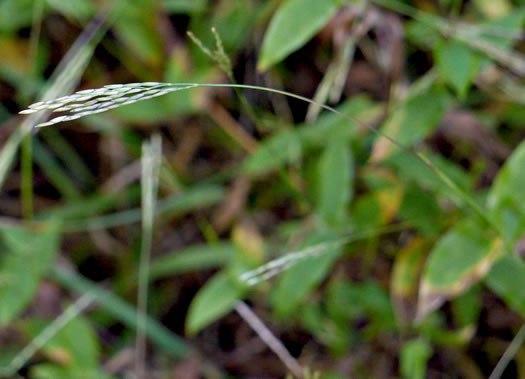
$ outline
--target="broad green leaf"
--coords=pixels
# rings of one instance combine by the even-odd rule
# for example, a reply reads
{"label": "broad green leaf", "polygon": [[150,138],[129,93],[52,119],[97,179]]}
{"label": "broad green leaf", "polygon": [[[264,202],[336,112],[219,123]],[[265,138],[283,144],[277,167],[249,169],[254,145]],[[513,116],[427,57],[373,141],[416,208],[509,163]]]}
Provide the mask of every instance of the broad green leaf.
{"label": "broad green leaf", "polygon": [[326,147],[324,152],[320,160],[318,170],[318,195],[317,204],[318,210],[322,218],[329,224],[335,227],[339,227],[343,225],[348,215],[348,207],[353,195],[353,184],[354,170],[353,157],[347,142],[334,137]]}
{"label": "broad green leaf", "polygon": [[335,13],[341,1],[339,0],[285,0],[273,16],[269,26],[265,34],[258,64],[258,70],[263,71],[282,60],[291,53],[301,47],[317,33]]}
{"label": "broad green leaf", "polygon": [[417,317],[420,319],[430,312],[436,309],[445,301],[462,293],[485,276],[494,262],[503,254],[503,241],[499,238],[493,238],[488,228],[479,222],[468,219],[458,224],[444,235],[436,244],[430,253],[423,275],[420,287]]}
{"label": "broad green leaf", "polygon": [[[305,258],[286,271],[281,274],[271,294],[271,302],[276,314],[280,317],[290,317],[300,304],[317,285],[325,278],[335,261],[342,251],[341,247],[335,247],[326,251],[321,255],[314,257]],[[334,238],[333,233],[316,231],[312,233],[303,246],[305,248]]]}
{"label": "broad green leaf", "polygon": [[428,360],[432,354],[432,347],[429,342],[422,338],[417,338],[404,343],[401,350],[400,359],[400,369],[403,379],[422,379],[426,377],[426,369]]}
{"label": "broad green leaf", "polygon": [[525,162],[525,142],[522,142],[514,151],[496,177],[487,198],[487,204],[491,217],[499,227],[505,237],[510,241],[514,241],[522,235],[525,231],[525,176],[524,172]]}
{"label": "broad green leaf", "polygon": [[258,175],[266,173],[276,169],[287,163],[293,162],[300,158],[302,150],[301,141],[295,129],[289,128],[276,133],[260,144],[258,150],[246,159],[243,166],[245,172],[252,175]]}
{"label": "broad green leaf", "polygon": [[490,289],[504,300],[507,305],[525,317],[525,263],[522,258],[513,254],[507,254],[494,264],[491,270],[485,278],[485,283]]}
{"label": "broad green leaf", "polygon": [[[77,317],[70,321],[62,328],[43,346],[41,350],[44,354],[57,362],[63,367],[70,369],[78,369],[82,368],[87,369],[93,369],[99,367],[99,354],[100,348],[97,336],[93,328],[85,318]],[[28,333],[34,338],[47,326],[48,322],[30,321],[27,325]]]}
{"label": "broad green leaf", "polygon": [[[416,96],[410,97],[404,104],[400,104],[392,114],[385,122],[380,130],[387,135],[393,138],[402,145],[409,146],[421,141],[437,128],[450,101],[450,95],[440,86],[434,85]],[[390,156],[393,152],[399,150],[392,143],[384,138],[379,137],[374,144],[371,159],[372,162],[379,162]],[[400,154],[406,154],[404,151]]]}
{"label": "broad green leaf", "polygon": [[235,281],[226,271],[222,271],[209,280],[199,291],[191,303],[186,320],[186,331],[190,334],[195,334],[208,325],[226,314],[232,310],[237,302],[242,299],[248,288]]}
{"label": "broad green leaf", "polygon": [[481,59],[478,53],[469,48],[465,43],[455,40],[444,40],[437,44],[434,50],[434,55],[438,69],[441,75],[455,90],[461,99],[465,98],[473,80],[479,71],[480,67]]}
{"label": "broad green leaf", "polygon": [[232,243],[224,242],[193,246],[172,252],[169,252],[152,261],[149,276],[150,280],[153,280],[190,271],[202,270],[216,267],[224,265],[228,263],[232,256],[232,251],[236,248]]}
{"label": "broad green leaf", "polygon": [[59,248],[59,230],[57,226],[51,224],[40,230],[35,230],[19,228],[0,228],[0,326],[8,323],[28,305],[34,296],[40,281],[53,264]]}

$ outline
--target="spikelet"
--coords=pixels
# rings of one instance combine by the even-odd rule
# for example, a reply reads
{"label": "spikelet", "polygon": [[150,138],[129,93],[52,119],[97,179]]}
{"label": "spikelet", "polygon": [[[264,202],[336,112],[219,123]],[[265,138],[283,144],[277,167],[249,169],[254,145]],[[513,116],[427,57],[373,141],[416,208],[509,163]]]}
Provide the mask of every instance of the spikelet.
{"label": "spikelet", "polygon": [[54,112],[68,112],[68,114],[56,117],[46,122],[40,123],[35,127],[42,127],[49,126],[63,122],[78,119],[82,117],[107,111],[111,109],[160,96],[173,92],[185,89],[196,87],[198,84],[182,84],[151,82],[144,82],[142,83],[118,84],[107,85],[101,88],[95,89],[82,90],[70,95],[47,101],[38,102],[31,105],[27,109],[20,112],[20,114],[29,114],[45,110],[50,110]]}

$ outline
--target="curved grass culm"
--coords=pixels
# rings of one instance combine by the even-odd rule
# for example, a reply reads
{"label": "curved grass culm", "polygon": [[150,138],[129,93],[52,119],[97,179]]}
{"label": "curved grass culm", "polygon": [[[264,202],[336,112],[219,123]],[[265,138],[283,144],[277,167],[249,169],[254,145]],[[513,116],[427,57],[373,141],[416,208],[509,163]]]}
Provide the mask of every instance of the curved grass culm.
{"label": "curved grass culm", "polygon": [[430,162],[424,155],[404,145],[375,127],[367,124],[328,105],[322,104],[308,98],[288,92],[267,87],[239,84],[187,83],[142,82],[144,83],[115,84],[107,85],[101,88],[95,89],[82,90],[70,95],[51,100],[34,103],[19,114],[30,114],[41,111],[68,112],[68,114],[56,117],[48,121],[36,125],[36,127],[45,127],[91,115],[104,112],[112,109],[182,90],[203,87],[213,87],[256,90],[279,94],[313,104],[328,111],[339,115],[369,130],[387,140],[407,153],[419,160],[433,171],[436,176],[450,189],[461,198],[465,205],[470,208],[482,219],[497,232],[501,235],[499,228],[487,215],[487,214],[478,204],[441,170]]}

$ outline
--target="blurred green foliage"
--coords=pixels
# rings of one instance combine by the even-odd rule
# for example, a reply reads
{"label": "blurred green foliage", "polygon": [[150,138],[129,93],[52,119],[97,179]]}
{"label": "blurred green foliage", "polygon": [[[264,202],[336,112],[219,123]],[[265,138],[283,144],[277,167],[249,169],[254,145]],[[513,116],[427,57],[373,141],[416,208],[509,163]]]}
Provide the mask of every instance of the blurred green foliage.
{"label": "blurred green foliage", "polygon": [[[106,2],[91,0],[3,0],[0,4],[0,140],[3,151],[15,151],[24,138],[32,165],[11,164],[7,155],[0,155],[0,166],[12,170],[1,182],[0,207],[0,375],[36,378],[117,377],[129,373],[137,362],[129,354],[138,326],[136,299],[144,209],[140,203],[141,143],[156,131],[162,135],[164,151],[155,220],[145,333],[152,345],[145,363],[150,371],[173,372],[194,361],[207,368],[189,368],[193,377],[284,376],[289,369],[274,359],[268,365],[246,324],[233,314],[239,301],[246,301],[293,355],[322,377],[488,377],[525,317],[525,226],[524,57],[523,33],[525,4],[517,1],[273,0],[143,0]],[[188,89],[7,140],[19,130],[16,113],[35,101],[60,77],[73,86],[75,77],[51,75],[57,66],[67,72],[92,53],[92,59],[81,75],[79,90],[129,82],[228,83],[230,73],[237,83],[271,87],[325,102],[336,110],[311,111],[316,105],[262,91],[208,87]],[[56,322],[77,306],[71,300],[76,294],[93,296],[94,306],[62,324]],[[100,42],[81,33],[94,16],[108,29]],[[505,377],[525,377],[525,357],[520,351],[504,373]],[[62,60],[80,34],[79,45],[98,44],[79,52],[73,61]],[[220,65],[203,52],[202,45],[228,57]],[[20,186],[24,178],[34,185],[29,190]],[[202,46],[186,37],[190,30]]]}

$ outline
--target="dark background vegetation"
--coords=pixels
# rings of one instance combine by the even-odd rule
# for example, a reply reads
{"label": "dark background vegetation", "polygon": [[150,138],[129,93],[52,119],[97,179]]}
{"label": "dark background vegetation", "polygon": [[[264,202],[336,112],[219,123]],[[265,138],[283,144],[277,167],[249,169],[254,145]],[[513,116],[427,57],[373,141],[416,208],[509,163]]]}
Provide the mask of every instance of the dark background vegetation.
{"label": "dark background vegetation", "polygon": [[[523,24],[525,4],[518,0],[308,1],[297,7],[298,0],[140,0],[126,1],[78,0],[0,0],[0,167],[7,174],[0,178],[0,364],[6,377],[49,378],[125,377],[144,369],[148,378],[276,378],[288,375],[328,378],[446,378],[525,377],[525,350],[521,346],[525,300],[524,229],[525,223],[524,84],[525,65]],[[348,119],[295,98],[256,90],[209,87],[186,90],[47,128],[32,128],[20,112],[51,89],[53,97],[109,84],[142,82],[233,83],[280,89],[333,106],[354,118]],[[162,162],[151,250],[140,243],[147,237],[141,198],[142,144],[156,134],[162,138]],[[146,356],[137,355],[137,287],[141,253],[151,253],[146,331]],[[296,250],[307,254],[290,268],[250,288],[240,277],[241,273]],[[241,299],[292,355],[288,367],[253,330],[238,304]],[[403,150],[369,129],[375,127],[408,148]],[[517,347],[497,370],[496,365],[513,340]],[[425,154],[438,174],[422,162],[413,151]],[[312,258],[304,248],[318,248]],[[445,184],[439,173],[457,185]]]}

